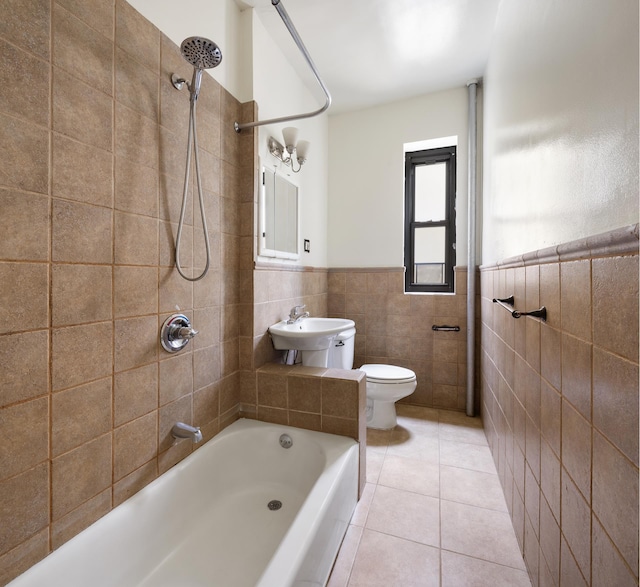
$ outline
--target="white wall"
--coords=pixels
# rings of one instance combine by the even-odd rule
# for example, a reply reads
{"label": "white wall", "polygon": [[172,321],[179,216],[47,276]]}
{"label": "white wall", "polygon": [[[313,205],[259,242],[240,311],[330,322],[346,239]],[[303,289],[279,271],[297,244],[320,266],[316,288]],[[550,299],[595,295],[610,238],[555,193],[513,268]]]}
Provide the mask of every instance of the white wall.
{"label": "white wall", "polygon": [[328,262],[330,267],[402,267],[404,262],[404,160],[403,143],[458,135],[456,231],[458,245],[456,265],[466,265],[467,254],[467,88],[463,87],[355,112],[336,115],[329,118],[329,211]]}
{"label": "white wall", "polygon": [[503,0],[498,15],[494,41],[484,83],[484,156],[483,263],[488,263],[638,222],[638,0],[538,0],[531,2]]}
{"label": "white wall", "polygon": [[[312,118],[259,127],[259,150],[262,163],[272,168],[279,164],[280,171],[289,175],[289,179],[299,187],[300,215],[300,259],[294,264],[317,267],[327,267],[327,246],[328,118],[326,113]],[[260,19],[259,13],[254,10],[252,31],[253,43],[253,83],[254,97],[259,109],[259,120],[263,120],[315,111],[323,105],[324,99],[311,92],[300,79],[282,52],[268,34]],[[299,129],[298,140],[308,140],[311,144],[307,161],[300,172],[295,174],[267,152],[267,140],[271,135],[282,144],[282,127],[293,126]],[[310,240],[311,252],[306,254],[302,249],[302,239]],[[291,51],[298,51],[292,40]]]}

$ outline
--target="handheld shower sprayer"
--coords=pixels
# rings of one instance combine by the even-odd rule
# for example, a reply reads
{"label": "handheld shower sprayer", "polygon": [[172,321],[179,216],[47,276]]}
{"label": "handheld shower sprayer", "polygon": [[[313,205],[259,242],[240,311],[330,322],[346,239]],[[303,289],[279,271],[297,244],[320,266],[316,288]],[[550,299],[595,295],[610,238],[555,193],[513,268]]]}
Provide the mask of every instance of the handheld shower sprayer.
{"label": "handheld shower sprayer", "polygon": [[199,37],[189,37],[182,42],[181,47],[181,52],[184,59],[195,67],[194,68],[191,84],[181,77],[176,74],[172,74],[171,79],[173,86],[180,91],[186,83],[190,91],[192,101],[197,100],[200,90],[203,70],[213,68],[218,66],[222,60],[222,53],[218,46],[213,42],[205,38]]}
{"label": "handheld shower sprayer", "polygon": [[[171,77],[172,85],[180,91],[186,84],[190,92],[190,113],[186,164],[182,205],[176,238],[175,255],[176,269],[183,278],[189,281],[197,281],[207,274],[210,264],[210,247],[204,207],[204,197],[201,184],[201,178],[198,153],[198,145],[196,123],[196,104],[200,91],[204,69],[208,69],[218,66],[222,59],[222,53],[218,46],[210,40],[200,37],[189,37],[182,42],[181,47],[182,57],[194,67],[193,76],[190,84],[183,78],[174,73]],[[195,277],[188,276],[183,270],[180,263],[180,244],[186,208],[192,152],[194,152],[196,177],[206,254],[206,264],[202,273]]]}

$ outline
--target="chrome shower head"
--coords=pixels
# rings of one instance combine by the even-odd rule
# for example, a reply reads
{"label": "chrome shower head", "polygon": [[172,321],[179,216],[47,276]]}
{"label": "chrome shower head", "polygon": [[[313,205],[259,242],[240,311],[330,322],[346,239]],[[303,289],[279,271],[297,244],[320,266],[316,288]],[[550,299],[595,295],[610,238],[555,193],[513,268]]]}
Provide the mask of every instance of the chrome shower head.
{"label": "chrome shower head", "polygon": [[222,59],[222,55],[221,51],[217,45],[208,39],[200,37],[189,37],[182,42],[181,47],[182,54],[185,59],[197,69],[206,69],[213,68],[219,65]]}
{"label": "chrome shower head", "polygon": [[[181,49],[184,59],[194,66],[194,70],[191,85],[187,84],[189,88],[191,100],[194,104],[199,95],[201,85],[203,70],[215,67],[219,65],[222,59],[222,55],[221,51],[217,45],[208,39],[200,37],[189,37],[182,42]],[[171,79],[173,84],[176,89],[181,89],[186,80],[173,74]]]}

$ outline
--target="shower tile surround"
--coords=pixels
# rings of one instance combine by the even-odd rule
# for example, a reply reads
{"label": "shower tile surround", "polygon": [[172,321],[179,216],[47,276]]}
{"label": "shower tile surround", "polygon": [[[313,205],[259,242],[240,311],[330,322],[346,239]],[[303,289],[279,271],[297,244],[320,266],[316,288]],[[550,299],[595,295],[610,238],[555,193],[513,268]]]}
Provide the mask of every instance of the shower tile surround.
{"label": "shower tile surround", "polygon": [[[253,184],[243,179],[253,175],[254,133],[236,134],[232,122],[254,116],[255,104],[242,105],[207,74],[197,108],[201,127],[201,157],[213,262],[208,277],[193,284],[179,278],[173,266],[173,249],[181,203],[189,105],[188,92],[177,92],[168,81],[172,71],[190,79],[192,69],[175,45],[123,0],[95,0],[85,3],[63,0],[11,0],[3,5],[0,29],[2,74],[14,80],[0,88],[0,150],[3,154],[0,194],[0,425],[3,439],[0,464],[0,586],[12,579],[193,451],[190,442],[173,443],[168,431],[177,419],[201,426],[206,440],[239,416],[240,334],[251,330],[251,300],[242,295],[252,278],[252,223],[241,223],[241,212],[252,213]],[[172,356],[158,346],[159,327],[177,305],[201,332],[184,351]],[[184,232],[183,263],[188,271],[199,272],[204,265],[199,209],[190,199]],[[196,192],[192,173],[191,197]]]}
{"label": "shower tile surround", "polygon": [[[534,587],[552,585],[606,585],[627,586],[638,585],[638,225],[636,225],[481,268],[481,357],[482,419],[517,537]],[[548,312],[546,323],[532,318],[515,319],[491,300],[514,294],[517,310],[532,310],[545,305]]]}

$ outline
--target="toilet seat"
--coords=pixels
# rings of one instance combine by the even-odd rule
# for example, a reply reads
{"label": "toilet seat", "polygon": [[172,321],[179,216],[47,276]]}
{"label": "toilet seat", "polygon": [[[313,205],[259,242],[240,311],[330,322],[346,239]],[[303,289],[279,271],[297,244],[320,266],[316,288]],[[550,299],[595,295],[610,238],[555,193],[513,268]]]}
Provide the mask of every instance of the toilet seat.
{"label": "toilet seat", "polygon": [[412,370],[398,366],[383,364],[368,364],[362,365],[359,369],[365,372],[367,381],[372,383],[391,384],[409,383],[416,380],[416,375]]}

